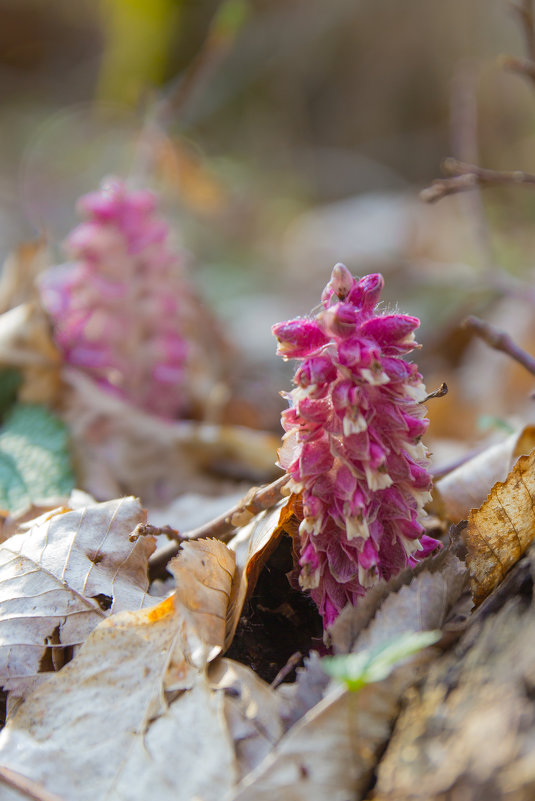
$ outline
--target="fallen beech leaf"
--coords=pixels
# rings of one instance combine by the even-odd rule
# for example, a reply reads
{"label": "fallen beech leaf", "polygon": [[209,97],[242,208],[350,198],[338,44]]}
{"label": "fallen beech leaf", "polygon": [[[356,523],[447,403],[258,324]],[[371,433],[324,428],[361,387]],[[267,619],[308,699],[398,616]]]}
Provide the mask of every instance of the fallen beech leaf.
{"label": "fallen beech leaf", "polygon": [[434,491],[434,506],[453,522],[458,522],[466,517],[469,510],[480,506],[487,496],[492,486],[498,481],[503,481],[519,456],[530,453],[535,446],[535,426],[529,425],[511,435],[501,442],[491,446],[435,482]]}
{"label": "fallen beech leaf", "polygon": [[228,630],[228,610],[235,571],[235,556],[223,543],[216,540],[198,540],[183,543],[180,555],[172,560],[169,567],[176,579],[175,602],[180,604],[181,614],[188,624],[188,648],[194,665],[201,667],[220,653],[224,646]]}
{"label": "fallen beech leaf", "polygon": [[447,552],[441,563],[441,569],[433,571],[421,570],[408,585],[387,596],[368,627],[359,635],[351,650],[354,654],[365,650],[374,650],[392,641],[402,633],[421,632],[440,629],[444,623],[448,613],[461,594],[466,585],[466,567],[452,552]]}
{"label": "fallen beech leaf", "polygon": [[248,476],[254,481],[266,481],[278,471],[274,467],[279,439],[271,434],[236,426],[208,424],[189,420],[168,422],[143,412],[101,389],[92,381],[73,369],[65,369],[62,374],[70,388],[66,398],[63,418],[69,427],[77,466],[83,487],[100,500],[115,497],[125,491],[140,496],[147,506],[164,506],[184,492],[219,489],[221,480],[213,477],[213,471],[224,472],[225,465],[232,465],[232,475]]}
{"label": "fallen beech leaf", "polygon": [[280,739],[284,731],[281,719],[283,700],[270,686],[256,675],[249,667],[229,659],[218,659],[210,665],[208,676],[211,689],[224,692],[224,713],[228,728],[234,742],[239,779],[255,769]]}
{"label": "fallen beech leaf", "polygon": [[349,798],[359,801],[366,787],[379,752],[389,738],[391,723],[397,711],[397,694],[385,682],[365,687],[359,694],[351,693],[343,688],[337,688],[305,715],[280,741],[255,771],[248,775],[230,797],[228,801],[271,801],[275,798],[288,799],[292,801],[324,801],[328,797],[330,801],[345,801]]}
{"label": "fallen beech leaf", "polygon": [[12,536],[0,545],[0,682],[8,689],[21,693],[34,683],[38,674],[61,667],[63,648],[81,644],[105,615],[121,610],[137,608],[154,603],[147,593],[148,587],[147,566],[154,544],[152,538],[141,538],[133,544],[127,538],[137,524],[144,521],[145,514],[137,498],[125,498],[72,511],[60,509],[47,513],[26,525],[28,529]]}
{"label": "fallen beech leaf", "polygon": [[487,499],[479,509],[475,509],[470,512],[468,523],[462,534],[464,542],[468,550],[467,563],[470,573],[470,580],[474,604],[479,605],[501,581],[507,572],[527,550],[535,535],[535,449],[528,455],[520,457],[505,481],[494,485]]}
{"label": "fallen beech leaf", "polygon": [[152,608],[110,616],[93,631],[72,661],[37,688],[15,712],[0,735],[0,761],[70,801],[93,801],[97,799],[144,801],[150,797],[165,801],[190,801],[196,795],[207,801],[219,801],[234,785],[237,775],[233,746],[226,726],[223,693],[210,691],[204,671],[207,661],[223,646],[225,614],[232,582],[233,554],[217,540],[184,543],[182,555],[173,563],[178,588],[176,594]]}
{"label": "fallen beech leaf", "polygon": [[448,549],[444,549],[435,556],[426,560],[414,569],[407,569],[387,582],[381,582],[371,588],[356,606],[346,606],[329,631],[330,638],[335,654],[345,654],[353,651],[360,636],[367,628],[372,629],[372,623],[382,628],[381,641],[385,641],[404,630],[416,631],[440,627],[444,620],[444,614],[452,607],[467,582],[467,572],[463,563]]}

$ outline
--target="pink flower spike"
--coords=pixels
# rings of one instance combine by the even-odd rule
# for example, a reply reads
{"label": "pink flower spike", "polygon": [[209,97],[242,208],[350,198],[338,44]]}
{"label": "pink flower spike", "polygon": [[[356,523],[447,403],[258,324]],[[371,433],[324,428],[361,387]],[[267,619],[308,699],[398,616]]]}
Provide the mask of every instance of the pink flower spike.
{"label": "pink flower spike", "polygon": [[79,201],[78,207],[86,219],[70,233],[66,245],[74,258],[73,262],[47,271],[40,280],[41,297],[54,325],[55,340],[65,360],[91,376],[99,386],[108,389],[149,412],[170,418],[182,416],[194,406],[195,397],[189,368],[194,366],[191,352],[195,352],[195,375],[201,375],[207,360],[199,347],[191,346],[201,324],[196,322],[198,306],[180,260],[168,247],[168,226],[155,215],[156,199],[153,193],[143,190],[129,190],[121,180],[112,179],[104,182],[100,191],[88,194]]}
{"label": "pink flower spike", "polygon": [[278,462],[292,478],[292,491],[302,493],[303,517],[298,534],[298,577],[302,588],[309,591],[328,627],[347,603],[355,604],[375,582],[388,579],[407,565],[414,565],[441,545],[425,535],[420,520],[431,486],[427,452],[419,439],[426,429],[425,410],[419,402],[426,390],[416,366],[402,357],[416,346],[412,334],[419,324],[418,318],[400,314],[385,314],[377,308],[383,284],[382,275],[373,274],[356,281],[343,265],[336,265],[322,296],[323,309],[314,317],[297,318],[274,326],[281,356],[299,360],[292,391],[286,395],[291,407],[281,415],[285,432]]}

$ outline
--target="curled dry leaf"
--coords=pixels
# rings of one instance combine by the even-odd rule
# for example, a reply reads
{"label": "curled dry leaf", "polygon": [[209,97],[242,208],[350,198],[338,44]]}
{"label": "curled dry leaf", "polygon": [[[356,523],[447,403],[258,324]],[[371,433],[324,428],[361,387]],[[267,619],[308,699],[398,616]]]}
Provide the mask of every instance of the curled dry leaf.
{"label": "curled dry leaf", "polygon": [[225,617],[233,576],[233,556],[223,543],[214,540],[185,543],[182,556],[173,565],[178,587],[177,593],[153,608],[117,614],[104,621],[92,632],[71,663],[36,689],[10,718],[0,738],[0,762],[43,784],[45,788],[73,801],[113,800],[145,801],[150,797],[166,801],[190,801],[196,795],[207,801],[219,801],[233,786],[237,778],[234,751],[226,723],[223,692],[211,691],[205,675],[205,665],[223,646]]}
{"label": "curled dry leaf", "polygon": [[57,509],[25,524],[25,528],[2,543],[0,547],[0,679],[5,688],[19,694],[30,688],[40,673],[61,668],[64,648],[79,645],[106,615],[121,610],[138,608],[155,602],[148,595],[147,563],[155,544],[151,538],[142,538],[132,544],[128,536],[136,525],[145,520],[145,514],[137,498],[126,498],[75,510]]}
{"label": "curled dry leaf", "polygon": [[528,455],[520,457],[505,481],[494,485],[487,499],[479,509],[472,510],[469,516],[468,525],[463,532],[463,539],[468,551],[467,561],[474,604],[479,605],[501,581],[507,572],[527,550],[535,535],[535,449]]}
{"label": "curled dry leaf", "polygon": [[141,496],[145,504],[156,507],[168,504],[180,494],[190,491],[202,492],[220,488],[220,479],[213,479],[214,471],[224,473],[225,466],[232,467],[232,476],[250,477],[253,481],[266,481],[277,472],[274,466],[279,439],[273,435],[236,426],[206,424],[189,420],[168,422],[138,410],[101,389],[92,381],[72,368],[62,373],[70,388],[65,400],[64,420],[69,425],[75,457],[82,485],[97,498],[106,499],[127,492]]}
{"label": "curled dry leaf", "polygon": [[291,531],[292,526],[296,526],[292,504],[284,499],[271,508],[259,514],[249,523],[237,531],[236,535],[229,541],[229,548],[235,552],[237,569],[235,587],[228,612],[228,634],[226,648],[230,643],[238,623],[245,600],[253,589],[263,566],[277,545],[280,537],[286,531]]}
{"label": "curled dry leaf", "polygon": [[508,437],[501,442],[491,446],[467,461],[436,482],[434,488],[434,507],[450,520],[457,522],[466,517],[469,510],[480,506],[487,496],[491,487],[498,481],[503,481],[519,456],[530,453],[535,446],[535,426],[528,425]]}

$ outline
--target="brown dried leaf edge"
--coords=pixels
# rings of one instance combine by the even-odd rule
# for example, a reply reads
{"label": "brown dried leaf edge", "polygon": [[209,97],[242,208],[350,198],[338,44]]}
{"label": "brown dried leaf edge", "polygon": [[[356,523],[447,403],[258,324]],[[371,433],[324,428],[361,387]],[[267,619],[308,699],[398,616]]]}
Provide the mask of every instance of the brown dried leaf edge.
{"label": "brown dried leaf edge", "polygon": [[494,485],[487,499],[480,508],[471,510],[466,528],[463,533],[463,539],[468,551],[466,562],[470,572],[470,580],[473,599],[476,606],[480,604],[502,580],[509,569],[516,563],[529,547],[535,535],[535,449],[530,454],[520,457],[504,482],[499,482]]}

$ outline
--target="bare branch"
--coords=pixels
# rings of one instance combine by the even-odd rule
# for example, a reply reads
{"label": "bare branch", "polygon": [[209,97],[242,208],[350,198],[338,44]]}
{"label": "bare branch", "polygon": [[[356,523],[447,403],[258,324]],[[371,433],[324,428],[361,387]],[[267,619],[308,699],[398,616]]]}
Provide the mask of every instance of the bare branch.
{"label": "bare branch", "polygon": [[508,355],[522,365],[530,374],[535,375],[535,358],[533,357],[516,344],[509,335],[493,326],[489,323],[474,316],[470,316],[464,321],[463,326],[474,332],[479,337],[485,341],[489,346]]}
{"label": "bare branch", "polygon": [[535,186],[535,175],[518,170],[512,171],[498,171],[459,161],[450,157],[443,162],[443,171],[452,176],[444,179],[438,179],[432,182],[431,186],[423,190],[420,194],[420,198],[426,202],[433,203],[448,195],[471,190],[478,187],[483,188],[494,186],[519,185]]}
{"label": "bare branch", "polygon": [[526,49],[530,60],[535,63],[535,22],[533,10],[533,4],[532,0],[522,0],[519,4],[511,3],[512,8],[518,17],[524,33],[526,45]]}
{"label": "bare branch", "polygon": [[246,525],[251,520],[261,512],[274,506],[282,497],[284,488],[289,479],[289,475],[285,474],[270,484],[259,488],[254,487],[232,508],[218,517],[202,526],[177,536],[176,541],[158,550],[149,560],[149,566],[152,573],[156,574],[163,569],[169,560],[178,553],[181,543],[186,541],[204,538],[215,538],[225,542],[230,540],[236,528]]}

